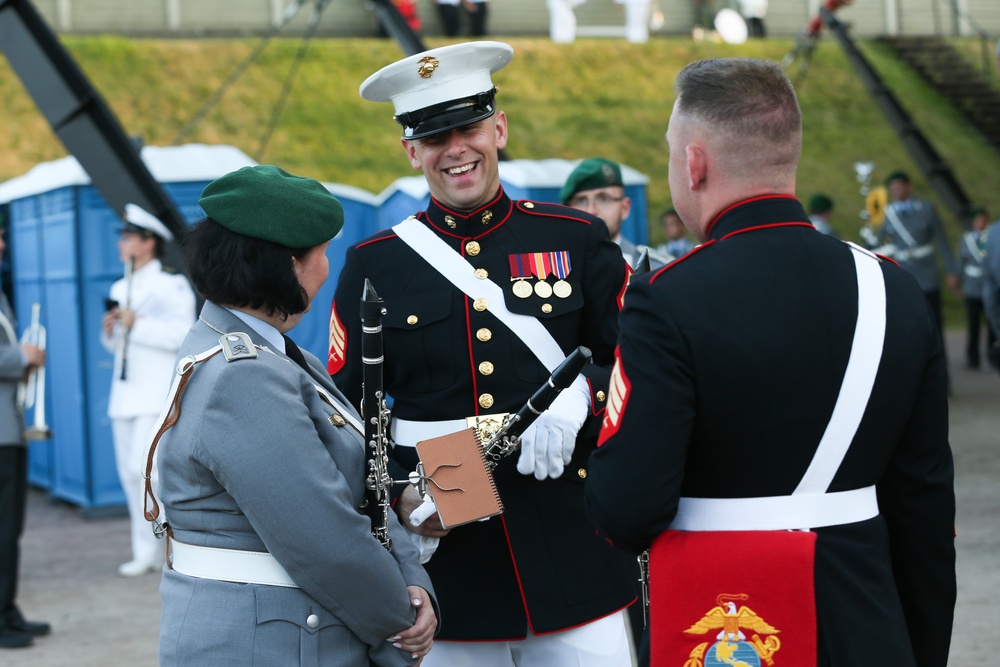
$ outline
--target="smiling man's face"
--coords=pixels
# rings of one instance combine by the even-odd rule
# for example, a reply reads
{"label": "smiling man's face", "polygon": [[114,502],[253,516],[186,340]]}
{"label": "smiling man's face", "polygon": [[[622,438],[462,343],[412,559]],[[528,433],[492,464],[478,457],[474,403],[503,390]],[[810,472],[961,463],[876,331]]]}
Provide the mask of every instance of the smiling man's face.
{"label": "smiling man's face", "polygon": [[489,203],[496,194],[500,186],[498,162],[498,150],[505,147],[507,140],[507,125],[504,113],[498,110],[494,115],[481,121],[421,139],[402,142],[413,168],[423,171],[432,195],[439,203],[458,212],[473,211]]}

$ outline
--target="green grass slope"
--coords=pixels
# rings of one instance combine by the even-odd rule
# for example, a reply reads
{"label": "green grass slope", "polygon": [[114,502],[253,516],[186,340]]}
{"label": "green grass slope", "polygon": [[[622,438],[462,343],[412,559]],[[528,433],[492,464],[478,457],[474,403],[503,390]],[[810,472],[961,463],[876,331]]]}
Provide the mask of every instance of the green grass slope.
{"label": "green grass slope", "polygon": [[[623,40],[582,39],[571,45],[555,45],[543,38],[507,38],[515,49],[514,61],[497,75],[500,107],[506,110],[510,124],[509,155],[515,158],[581,158],[602,154],[648,174],[652,241],[663,239],[654,217],[670,203],[664,135],[674,97],[673,78],[685,63],[706,57],[747,56],[779,60],[792,48],[792,40],[777,39],[733,45],[694,42],[678,36],[633,46]],[[274,163],[293,172],[378,193],[398,177],[413,174],[403,153],[390,104],[375,104],[359,99],[357,87],[370,73],[402,55],[393,41],[372,39],[333,39],[313,41],[299,70],[279,122],[263,155],[256,155],[300,41],[275,40],[183,142],[233,144],[263,162]],[[256,47],[257,40],[155,40],[114,37],[71,37],[63,42],[117,115],[128,134],[140,136],[149,145],[172,145],[181,129]],[[837,44],[828,38],[820,44],[804,77],[796,64],[790,69],[803,108],[805,135],[798,194],[803,199],[820,190],[836,201],[835,226],[844,238],[856,239],[862,202],[853,166],[856,161],[875,161],[877,181],[897,167],[912,172],[918,196],[934,197],[898,137],[862,85]],[[1000,216],[1000,156],[960,115],[877,42],[862,42],[860,47],[948,164],[971,199]],[[20,175],[36,164],[66,154],[5,60],[0,59],[0,146],[0,181]],[[949,322],[959,323],[959,302],[949,301]],[[946,218],[953,239],[959,234],[959,222]],[[442,40],[427,39],[429,46],[444,44]]]}

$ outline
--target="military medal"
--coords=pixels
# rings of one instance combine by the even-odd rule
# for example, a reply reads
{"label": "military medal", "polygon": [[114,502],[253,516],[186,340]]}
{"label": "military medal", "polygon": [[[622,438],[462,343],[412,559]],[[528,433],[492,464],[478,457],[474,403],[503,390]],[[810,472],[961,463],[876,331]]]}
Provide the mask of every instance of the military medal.
{"label": "military medal", "polygon": [[532,278],[531,266],[528,254],[510,254],[508,259],[511,276],[511,280],[513,283],[512,290],[515,296],[522,299],[530,298],[532,292],[532,286],[528,279]]}
{"label": "military medal", "polygon": [[[516,282],[513,287],[514,294],[520,298],[528,298],[533,291],[539,298],[547,299],[555,293],[560,298],[567,298],[572,292],[572,286],[565,280],[571,269],[568,251],[555,251],[553,252],[544,252],[512,254],[508,256],[512,280]],[[555,276],[559,279],[554,286],[545,281],[550,274]],[[538,278],[532,290],[531,284],[523,280],[532,277]]]}
{"label": "military medal", "polygon": [[552,252],[552,270],[554,274],[558,279],[553,286],[552,291],[558,298],[566,298],[570,296],[572,292],[572,286],[566,279],[571,270],[571,264],[568,251]]}

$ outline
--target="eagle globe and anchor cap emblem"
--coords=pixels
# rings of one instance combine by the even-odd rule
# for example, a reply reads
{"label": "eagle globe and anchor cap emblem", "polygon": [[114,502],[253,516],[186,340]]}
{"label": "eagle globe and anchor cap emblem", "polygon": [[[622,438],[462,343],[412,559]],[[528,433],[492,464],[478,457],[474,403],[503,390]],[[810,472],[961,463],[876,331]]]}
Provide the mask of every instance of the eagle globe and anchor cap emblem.
{"label": "eagle globe and anchor cap emblem", "polygon": [[[708,611],[703,618],[686,630],[684,634],[697,635],[706,635],[718,630],[713,642],[704,642],[695,647],[682,667],[771,667],[775,665],[774,655],[780,648],[781,643],[777,636],[780,631],[767,623],[747,606],[736,607],[735,601],[745,601],[750,597],[745,594],[721,594],[716,597],[717,606]],[[749,639],[744,630],[751,632]]]}
{"label": "eagle globe and anchor cap emblem", "polygon": [[419,60],[418,75],[422,78],[429,78],[438,67],[440,63],[437,59],[432,56],[425,56]]}

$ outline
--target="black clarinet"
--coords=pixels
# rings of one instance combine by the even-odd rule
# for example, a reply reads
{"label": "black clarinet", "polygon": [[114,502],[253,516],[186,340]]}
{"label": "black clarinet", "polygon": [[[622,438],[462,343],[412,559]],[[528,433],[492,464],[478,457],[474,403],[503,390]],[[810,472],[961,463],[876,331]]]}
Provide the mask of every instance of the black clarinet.
{"label": "black clarinet", "polygon": [[591,361],[592,353],[587,347],[580,346],[555,369],[547,382],[540,387],[517,413],[506,420],[501,428],[491,435],[489,441],[484,447],[487,463],[490,468],[494,468],[501,459],[516,450],[518,446],[518,438],[551,404],[561,391],[570,386],[586,365]]}
{"label": "black clarinet", "polygon": [[388,470],[388,414],[383,386],[383,344],[381,319],[385,314],[384,302],[377,294],[370,281],[366,279],[361,300],[363,380],[363,400],[360,413],[363,419],[366,454],[368,465],[364,509],[371,520],[373,536],[387,549],[391,551],[391,542],[388,532],[389,513],[391,509],[388,490],[392,483]]}

